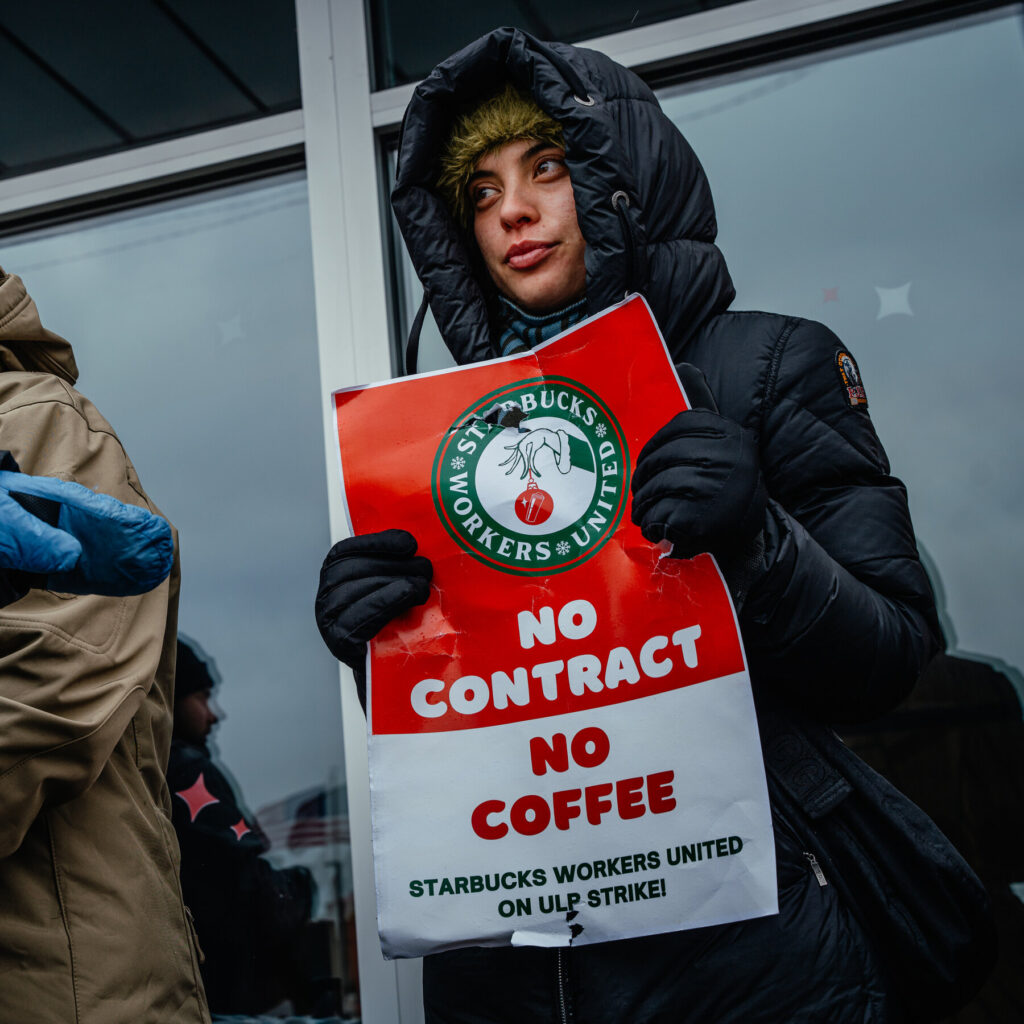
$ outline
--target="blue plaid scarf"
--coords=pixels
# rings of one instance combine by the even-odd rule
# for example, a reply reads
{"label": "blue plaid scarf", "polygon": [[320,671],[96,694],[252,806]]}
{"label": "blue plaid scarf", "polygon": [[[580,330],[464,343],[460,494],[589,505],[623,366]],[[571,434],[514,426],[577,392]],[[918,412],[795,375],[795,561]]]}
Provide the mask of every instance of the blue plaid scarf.
{"label": "blue plaid scarf", "polygon": [[531,349],[580,322],[586,315],[586,299],[582,298],[573,303],[554,312],[536,316],[528,313],[503,296],[499,296],[497,324],[499,333],[498,347],[502,356]]}

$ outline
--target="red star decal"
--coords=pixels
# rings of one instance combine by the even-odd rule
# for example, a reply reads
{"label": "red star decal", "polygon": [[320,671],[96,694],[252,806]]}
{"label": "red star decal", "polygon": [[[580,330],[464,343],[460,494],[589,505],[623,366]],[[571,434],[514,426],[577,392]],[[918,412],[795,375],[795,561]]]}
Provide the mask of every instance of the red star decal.
{"label": "red star decal", "polygon": [[190,787],[174,794],[185,801],[189,809],[191,822],[195,820],[200,811],[207,806],[218,803],[219,799],[210,794],[205,784],[203,773],[200,773],[195,783]]}
{"label": "red star decal", "polygon": [[244,835],[250,832],[251,830],[246,824],[243,817],[234,825],[229,828],[236,834],[236,838],[240,841]]}
{"label": "red star decal", "polygon": [[823,303],[834,302],[838,302],[838,287],[830,288],[823,289],[824,293]]}

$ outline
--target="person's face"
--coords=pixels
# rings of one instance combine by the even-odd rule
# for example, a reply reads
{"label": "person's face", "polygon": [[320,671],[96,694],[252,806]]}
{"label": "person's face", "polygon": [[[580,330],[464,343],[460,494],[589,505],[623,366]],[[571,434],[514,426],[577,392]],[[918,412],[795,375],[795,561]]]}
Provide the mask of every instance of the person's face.
{"label": "person's face", "polygon": [[183,738],[198,743],[205,740],[213,726],[220,720],[211,701],[211,691],[206,689],[191,693],[176,702],[174,713],[174,732]]}
{"label": "person's face", "polygon": [[511,143],[481,158],[468,186],[475,238],[488,271],[499,291],[530,313],[543,313],[560,308],[584,295],[586,282],[584,256],[585,244],[577,221],[574,196],[562,148],[526,140]]}

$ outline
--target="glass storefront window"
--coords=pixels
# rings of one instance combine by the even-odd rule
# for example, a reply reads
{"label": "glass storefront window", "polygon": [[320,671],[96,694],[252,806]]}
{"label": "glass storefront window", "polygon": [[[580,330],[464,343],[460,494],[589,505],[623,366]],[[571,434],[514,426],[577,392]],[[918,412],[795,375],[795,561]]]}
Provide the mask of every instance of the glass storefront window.
{"label": "glass storefront window", "polygon": [[1024,89],[1024,49],[1019,11],[995,16],[749,76],[662,92],[662,105],[691,141],[709,175],[719,215],[719,239],[738,289],[734,308],[782,310],[825,322],[853,349],[863,375],[873,418],[897,476],[906,482],[920,549],[935,586],[948,650],[932,662],[906,704],[883,720],[847,730],[846,741],[924,809],[951,838],[989,888],[999,929],[1000,957],[994,973],[971,1005],[951,1021],[1015,1019],[1024,994],[1019,967],[1024,863],[1005,823],[1020,819],[1024,769],[1023,678],[1024,637],[1018,625],[1024,545],[1018,522],[1024,491],[1019,465],[1024,429],[1017,411],[1018,383],[1024,373],[1017,318],[1024,212],[1024,138],[1015,109]]}
{"label": "glass storefront window", "polygon": [[4,126],[0,141],[0,179],[177,136],[299,108],[300,100],[295,0],[249,0],[245,3],[211,3],[200,0],[159,0],[153,3],[113,0],[85,4],[67,0],[42,4],[5,4],[0,7],[0,93],[4,98]]}
{"label": "glass storefront window", "polygon": [[736,309],[770,309],[821,320],[850,345],[863,371],[873,418],[896,473],[907,483],[918,536],[940,579],[951,647],[1024,666],[1024,638],[1018,626],[1024,542],[1017,525],[1024,489],[1018,463],[1024,428],[1015,411],[1018,381],[1024,369],[1019,343],[1015,295],[1021,272],[1020,239],[1024,233],[1024,135],[1013,112],[1024,89],[1024,49],[1018,12],[757,74],[662,92],[662,105],[692,143],[708,174],[718,210],[719,240],[737,287]]}
{"label": "glass storefront window", "polygon": [[[80,387],[117,429],[147,491],[179,530],[182,574],[180,629],[213,685],[212,700],[224,719],[212,730],[208,756],[254,835],[230,840],[260,846],[244,870],[231,870],[248,891],[227,902],[239,915],[221,929],[205,905],[192,905],[207,962],[212,1008],[220,1014],[292,1011],[316,1017],[358,1017],[358,989],[338,670],[316,631],[312,607],[320,563],[329,541],[308,200],[304,174],[293,174],[0,241],[0,264],[23,277],[46,325],[72,341],[81,372]],[[216,977],[226,934],[240,948],[261,928],[266,933],[232,969],[252,980],[246,993]],[[244,914],[271,891],[280,915],[269,924]],[[183,876],[215,872],[214,852],[201,865],[188,862],[189,841],[183,840]],[[217,829],[217,807],[200,810],[193,823]],[[276,942],[274,928],[287,933],[286,949]]]}
{"label": "glass storefront window", "polygon": [[383,0],[367,3],[373,46],[375,87],[381,89],[416,81],[426,76],[437,63],[497,26],[508,25],[519,27],[540,39],[575,42],[729,5],[738,0],[663,0],[635,7],[607,0],[592,0],[586,4],[541,5],[523,0],[502,0],[489,5],[462,3],[446,5],[445,15],[439,18],[436,6],[405,0]]}

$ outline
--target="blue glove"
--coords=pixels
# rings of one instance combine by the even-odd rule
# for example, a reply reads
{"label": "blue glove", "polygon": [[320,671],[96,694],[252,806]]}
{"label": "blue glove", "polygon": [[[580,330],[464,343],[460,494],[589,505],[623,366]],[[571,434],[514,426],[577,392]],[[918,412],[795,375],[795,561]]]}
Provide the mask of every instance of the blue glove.
{"label": "blue glove", "polygon": [[4,489],[0,489],[0,569],[18,570],[37,574],[69,571],[78,562],[82,549],[81,545],[73,536],[44,522],[22,508]]}
{"label": "blue glove", "polygon": [[45,575],[45,588],[71,593],[92,593],[110,596],[124,596],[144,593],[159,584],[169,574],[174,555],[172,531],[167,521],[146,510],[94,492],[81,485],[46,477],[36,477],[10,471],[0,471],[0,568]]}

